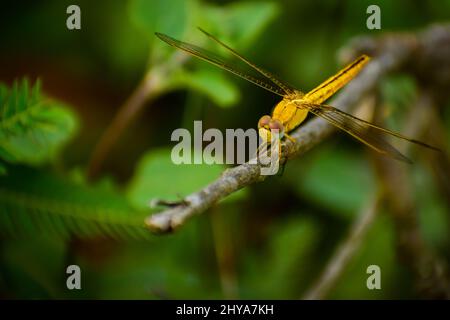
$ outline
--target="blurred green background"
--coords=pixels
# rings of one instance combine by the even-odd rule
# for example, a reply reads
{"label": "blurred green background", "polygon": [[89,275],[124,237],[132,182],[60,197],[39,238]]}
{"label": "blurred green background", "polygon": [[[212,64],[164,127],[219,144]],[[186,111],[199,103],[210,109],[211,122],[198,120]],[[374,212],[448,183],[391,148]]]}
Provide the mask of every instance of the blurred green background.
{"label": "blurred green background", "polygon": [[[42,82],[42,94],[61,104],[64,115],[53,115],[45,121],[57,123],[48,137],[44,126],[37,134],[45,147],[54,142],[52,150],[21,144],[10,148],[0,164],[3,174],[0,178],[1,233],[0,242],[0,298],[95,298],[134,299],[220,298],[289,299],[300,298],[318,276],[338,243],[344,238],[349,227],[377,188],[368,149],[340,132],[303,156],[288,163],[282,176],[271,177],[224,200],[171,235],[154,237],[141,228],[143,217],[151,213],[146,204],[153,198],[175,200],[197,190],[217,177],[226,166],[175,166],[170,162],[171,132],[178,127],[191,128],[193,120],[203,120],[203,128],[250,128],[277,103],[278,97],[203,62],[191,60],[163,77],[160,92],[146,103],[115,144],[93,182],[87,182],[86,170],[96,144],[116,113],[146,75],[168,65],[177,51],[154,37],[155,30],[220,52],[195,27],[201,26],[257,63],[303,90],[309,90],[338,70],[337,52],[353,37],[361,35],[378,36],[391,31],[418,31],[432,23],[449,21],[450,1],[193,1],[172,0],[158,1],[131,0],[127,1],[76,1],[81,9],[81,30],[68,30],[66,9],[74,1],[3,2],[0,17],[0,80],[4,85],[4,97],[14,90],[13,82],[27,77],[30,83],[16,89],[19,96],[39,78]],[[360,249],[328,297],[338,299],[367,299],[416,298],[413,276],[397,257],[393,222],[384,210],[378,216]],[[438,191],[426,165],[418,161],[411,170],[421,229],[427,244],[448,261],[450,249],[448,203]],[[416,97],[416,84],[410,76],[399,74],[385,78],[380,88],[384,103],[394,110],[406,110]],[[67,291],[65,270],[68,264],[78,264],[82,271],[82,290]],[[382,30],[366,29],[366,7],[376,3],[381,7]],[[366,268],[372,264],[380,265],[382,272],[382,290],[368,290]],[[446,127],[450,125],[449,108],[441,108]],[[419,150],[414,148],[411,157],[415,157]]]}

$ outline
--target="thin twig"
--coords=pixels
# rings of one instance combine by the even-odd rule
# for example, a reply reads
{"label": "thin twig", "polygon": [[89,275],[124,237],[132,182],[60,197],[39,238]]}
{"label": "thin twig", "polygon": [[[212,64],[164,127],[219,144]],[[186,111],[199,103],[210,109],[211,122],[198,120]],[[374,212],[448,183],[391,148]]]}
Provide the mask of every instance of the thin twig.
{"label": "thin twig", "polygon": [[141,109],[150,96],[156,96],[160,84],[159,76],[154,72],[149,72],[140,83],[131,95],[119,109],[112,121],[102,135],[92,154],[88,167],[87,175],[89,179],[94,179],[101,167],[105,159],[111,150],[113,146],[136,115]]}
{"label": "thin twig", "polygon": [[[219,178],[199,191],[187,196],[182,204],[151,216],[146,219],[146,225],[153,231],[159,233],[167,233],[179,227],[196,214],[202,213],[218,201],[230,194],[253,183],[263,181],[266,177],[259,174],[261,169],[259,164],[246,163],[230,169],[225,170]],[[362,98],[376,86],[381,76],[392,71],[407,60],[415,46],[415,41],[410,41],[410,37],[404,38],[398,35],[398,40],[385,45],[384,51],[377,57],[373,59],[355,80],[351,82],[333,102],[335,106],[347,112],[351,111]],[[291,136],[296,139],[296,143],[287,142],[287,147],[282,159],[281,164],[285,160],[300,156],[318,144],[333,132],[334,128],[324,120],[316,118],[310,121],[305,125],[295,131]]]}
{"label": "thin twig", "polygon": [[302,299],[309,300],[317,300],[325,298],[331,288],[335,285],[349,263],[360,247],[376,216],[380,201],[382,195],[378,195],[367,203],[359,215],[358,219],[354,222],[349,231],[348,235],[336,249],[318,280],[316,281],[306,293]]}

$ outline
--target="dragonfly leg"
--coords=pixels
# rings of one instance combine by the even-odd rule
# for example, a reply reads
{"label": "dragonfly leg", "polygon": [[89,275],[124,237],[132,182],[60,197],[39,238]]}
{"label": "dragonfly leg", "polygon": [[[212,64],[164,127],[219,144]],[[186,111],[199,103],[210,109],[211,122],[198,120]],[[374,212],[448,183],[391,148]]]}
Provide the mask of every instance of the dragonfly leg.
{"label": "dragonfly leg", "polygon": [[296,143],[296,139],[289,135],[285,133],[284,136],[293,143]]}
{"label": "dragonfly leg", "polygon": [[280,165],[280,171],[279,169],[276,175],[280,177],[282,177],[284,173],[285,168],[287,161],[284,162],[284,163]]}

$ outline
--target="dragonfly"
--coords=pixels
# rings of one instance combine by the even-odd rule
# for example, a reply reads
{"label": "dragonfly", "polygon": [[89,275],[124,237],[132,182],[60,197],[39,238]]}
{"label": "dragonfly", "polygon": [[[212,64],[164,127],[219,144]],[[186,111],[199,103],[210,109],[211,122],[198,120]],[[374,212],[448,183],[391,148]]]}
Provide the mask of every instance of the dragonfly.
{"label": "dragonfly", "polygon": [[177,40],[167,35],[156,32],[157,37],[168,44],[181,50],[195,57],[206,61],[221,68],[283,98],[274,108],[271,115],[263,115],[258,122],[258,129],[260,136],[270,141],[270,130],[278,130],[281,138],[285,137],[295,143],[295,139],[288,134],[300,125],[306,118],[309,113],[324,119],[334,126],[342,130],[379,153],[407,163],[413,163],[386,140],[385,135],[393,136],[430,149],[440,150],[428,144],[405,136],[401,134],[379,126],[354,116],[329,105],[323,103],[354,78],[370,60],[369,56],[364,54],[346,66],[336,74],[326,80],[309,92],[305,93],[293,87],[286,82],[252,62],[223,42],[203,29],[199,28],[202,33],[254,70],[259,76],[252,75],[216,54],[198,46]]}

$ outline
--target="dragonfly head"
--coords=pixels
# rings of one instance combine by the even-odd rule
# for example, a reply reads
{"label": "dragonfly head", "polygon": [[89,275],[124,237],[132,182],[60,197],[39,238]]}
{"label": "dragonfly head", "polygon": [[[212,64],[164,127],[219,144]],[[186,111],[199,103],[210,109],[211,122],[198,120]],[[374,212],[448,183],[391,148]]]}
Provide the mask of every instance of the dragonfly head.
{"label": "dragonfly head", "polygon": [[273,119],[271,116],[267,115],[263,115],[258,122],[258,128],[259,134],[264,141],[270,142],[271,140],[271,130],[278,130],[280,136],[280,140],[283,136],[284,132],[284,127],[280,120],[276,119]]}

